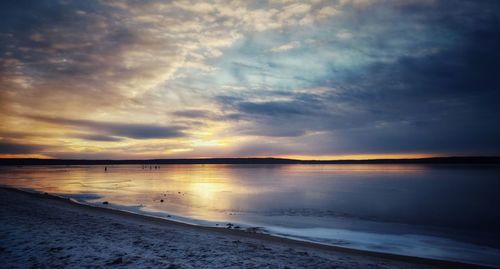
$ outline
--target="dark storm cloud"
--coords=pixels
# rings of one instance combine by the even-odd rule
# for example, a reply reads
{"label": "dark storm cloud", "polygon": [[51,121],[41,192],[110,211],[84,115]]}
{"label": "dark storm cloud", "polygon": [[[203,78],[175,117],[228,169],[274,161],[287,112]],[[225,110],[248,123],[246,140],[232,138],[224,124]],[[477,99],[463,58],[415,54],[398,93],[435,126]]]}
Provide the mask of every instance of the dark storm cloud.
{"label": "dark storm cloud", "polygon": [[[39,116],[29,116],[29,118],[39,121],[60,125],[72,126],[76,128],[88,129],[98,133],[105,133],[112,136],[125,137],[137,139],[171,138],[180,137],[185,135],[182,131],[186,128],[179,126],[165,126],[149,124],[137,124],[119,123],[72,119],[58,118]],[[94,137],[93,141],[97,138],[103,138],[102,136]]]}
{"label": "dark storm cloud", "polygon": [[[244,127],[240,127],[237,132],[243,134],[279,137],[298,137],[310,132],[339,130],[353,128],[360,128],[372,124],[373,118],[368,116],[368,113],[356,105],[356,98],[352,94],[346,95],[334,93],[330,91],[316,93],[312,90],[308,93],[298,93],[285,96],[290,100],[278,101],[259,101],[251,102],[244,99],[221,97],[217,99],[227,110],[238,112],[226,114],[225,120],[242,121],[247,121],[253,124]],[[282,92],[276,92],[282,97]]]}
{"label": "dark storm cloud", "polygon": [[[91,43],[93,40],[86,39],[91,32],[89,27],[96,24],[90,22],[97,17],[91,16],[79,16],[77,12],[82,12],[85,14],[89,12],[95,13],[99,11],[96,1],[74,1],[66,3],[47,0],[35,1],[3,1],[0,4],[0,15],[2,19],[2,23],[0,26],[1,38],[7,43],[2,43],[1,50],[10,52],[12,56],[25,59],[29,62],[40,64],[46,64],[46,67],[51,67],[45,59],[56,56],[65,50],[55,44],[70,42],[74,44],[78,43],[81,45]],[[68,36],[64,27],[75,27],[81,31],[72,33]],[[70,52],[77,54],[84,51],[79,51]],[[55,71],[51,69],[49,71]]]}
{"label": "dark storm cloud", "polygon": [[29,144],[23,144],[15,143],[7,141],[0,141],[0,154],[25,154],[40,153],[40,150],[44,149],[43,148],[43,147],[39,145]]}
{"label": "dark storm cloud", "polygon": [[[500,150],[500,52],[500,3],[492,1],[476,2],[466,1],[457,5],[442,1],[436,6],[407,5],[395,6],[401,16],[405,14],[415,23],[415,27],[422,25],[453,36],[445,47],[434,48],[432,43],[423,43],[414,48],[415,53],[409,52],[390,61],[376,61],[348,72],[333,68],[331,77],[316,81],[315,87],[324,87],[332,89],[318,93],[289,93],[286,101],[260,101],[258,96],[250,96],[257,101],[247,101],[248,97],[238,99],[226,97],[218,99],[225,107],[235,111],[241,118],[254,122],[241,132],[265,136],[300,136],[313,132],[326,132],[321,138],[308,144],[312,154],[344,153],[431,152],[448,152],[474,154],[498,154]],[[373,37],[371,48],[384,49],[391,39],[397,40],[402,37],[389,36]],[[411,40],[411,32],[395,31]],[[362,25],[372,18],[366,17],[365,22],[356,22]],[[435,39],[443,38],[437,35]]]}
{"label": "dark storm cloud", "polygon": [[[349,83],[353,85],[371,86],[376,89],[368,92],[364,98],[358,98],[362,107],[371,108],[378,120],[387,125],[379,128],[354,132],[345,133],[341,136],[346,140],[354,141],[365,150],[383,151],[391,148],[395,151],[409,151],[414,150],[425,151],[434,150],[478,153],[483,152],[494,154],[500,152],[500,113],[498,105],[500,101],[500,50],[500,27],[497,16],[482,14],[482,18],[475,25],[462,25],[457,21],[452,24],[455,30],[460,30],[460,42],[452,47],[426,57],[404,57],[391,64],[376,63],[357,76],[353,76]],[[470,23],[471,18],[463,18],[464,23]]]}

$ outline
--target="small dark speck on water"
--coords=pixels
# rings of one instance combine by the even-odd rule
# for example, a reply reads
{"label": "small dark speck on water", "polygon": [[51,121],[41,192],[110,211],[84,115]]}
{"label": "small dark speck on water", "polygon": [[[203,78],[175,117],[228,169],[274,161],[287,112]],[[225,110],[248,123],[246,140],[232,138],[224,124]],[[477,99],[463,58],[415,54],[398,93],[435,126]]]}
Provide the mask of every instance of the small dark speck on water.
{"label": "small dark speck on water", "polygon": [[101,203],[104,204],[106,205],[110,203],[108,201],[104,201],[104,202]]}
{"label": "small dark speck on water", "polygon": [[106,265],[113,265],[122,264],[123,262],[123,261],[122,257],[120,257],[112,261],[107,263]]}

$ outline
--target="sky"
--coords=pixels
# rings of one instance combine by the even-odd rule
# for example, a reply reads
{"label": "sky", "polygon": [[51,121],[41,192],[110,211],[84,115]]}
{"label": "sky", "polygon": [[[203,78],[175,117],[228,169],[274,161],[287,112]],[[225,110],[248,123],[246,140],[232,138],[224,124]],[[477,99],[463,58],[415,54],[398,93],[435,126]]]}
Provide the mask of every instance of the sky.
{"label": "sky", "polygon": [[222,1],[92,0],[82,1],[62,0],[0,1],[0,157],[23,157],[93,159],[198,158],[207,157],[288,157],[305,159],[388,158],[437,156],[500,155],[500,1],[378,0],[296,1],[292,0]]}

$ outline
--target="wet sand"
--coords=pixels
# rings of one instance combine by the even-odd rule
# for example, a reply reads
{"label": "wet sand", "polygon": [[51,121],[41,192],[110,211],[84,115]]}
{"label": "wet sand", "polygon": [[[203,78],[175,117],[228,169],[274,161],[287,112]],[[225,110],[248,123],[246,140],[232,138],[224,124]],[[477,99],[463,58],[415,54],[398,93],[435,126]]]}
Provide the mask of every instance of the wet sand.
{"label": "wet sand", "polygon": [[298,241],[232,229],[201,227],[109,209],[78,204],[65,199],[43,194],[28,193],[14,189],[0,188],[0,268],[99,268],[103,267],[138,268],[362,268],[488,268],[451,262],[354,250]]}

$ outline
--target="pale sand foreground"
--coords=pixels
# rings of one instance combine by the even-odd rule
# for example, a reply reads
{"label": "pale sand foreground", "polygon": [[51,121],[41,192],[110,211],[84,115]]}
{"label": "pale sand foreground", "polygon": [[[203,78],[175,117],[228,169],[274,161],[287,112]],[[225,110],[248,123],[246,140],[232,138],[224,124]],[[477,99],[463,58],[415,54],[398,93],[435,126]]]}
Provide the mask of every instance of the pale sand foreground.
{"label": "pale sand foreground", "polygon": [[201,228],[119,212],[80,205],[46,195],[31,194],[9,189],[0,188],[0,268],[88,268],[111,267],[144,268],[388,268],[463,268],[460,264],[435,264],[431,266],[432,262],[410,258],[405,261],[400,261],[375,254],[362,254],[325,247],[262,235],[258,235],[224,229]]}

